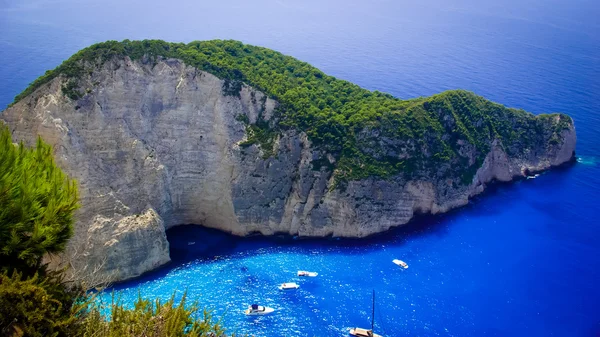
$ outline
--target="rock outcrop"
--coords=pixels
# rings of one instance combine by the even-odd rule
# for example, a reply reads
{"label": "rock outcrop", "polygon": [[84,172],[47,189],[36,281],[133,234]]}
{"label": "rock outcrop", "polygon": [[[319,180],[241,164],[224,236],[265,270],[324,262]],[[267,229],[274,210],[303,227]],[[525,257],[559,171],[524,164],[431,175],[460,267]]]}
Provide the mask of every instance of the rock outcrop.
{"label": "rock outcrop", "polygon": [[[15,139],[32,143],[38,135],[54,147],[58,164],[79,183],[82,208],[78,211],[75,232],[66,254],[75,270],[98,268],[96,272],[113,280],[121,280],[137,276],[169,261],[169,247],[165,234],[166,229],[181,224],[198,224],[239,235],[285,233],[302,236],[362,237],[407,223],[417,213],[439,213],[466,204],[471,196],[483,191],[485,184],[493,180],[505,181],[567,162],[573,158],[576,140],[573,123],[560,131],[560,139],[551,145],[542,144],[535,151],[509,156],[497,139],[470,184],[459,184],[439,178],[410,180],[400,177],[389,179],[370,178],[348,182],[344,188],[333,188],[333,175],[326,167],[314,168],[313,161],[323,156],[302,132],[290,130],[281,133],[275,143],[275,155],[266,159],[260,146],[240,147],[247,136],[244,118],[252,124],[258,118],[271,119],[278,103],[259,91],[244,85],[238,95],[227,95],[223,90],[223,80],[173,59],[145,63],[126,58],[107,62],[84,78],[81,87],[87,89],[84,96],[74,101],[65,97],[61,90],[66,80],[58,76],[3,112],[0,119],[9,125]],[[560,122],[561,115],[556,115],[552,125]]]}

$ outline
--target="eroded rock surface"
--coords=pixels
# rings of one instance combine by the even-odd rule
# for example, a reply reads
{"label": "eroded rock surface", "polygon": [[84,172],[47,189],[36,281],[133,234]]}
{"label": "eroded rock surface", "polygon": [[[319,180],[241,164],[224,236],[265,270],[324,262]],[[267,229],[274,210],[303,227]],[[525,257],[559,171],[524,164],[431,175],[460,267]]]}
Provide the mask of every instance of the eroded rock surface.
{"label": "eroded rock surface", "polygon": [[439,213],[466,204],[471,196],[483,191],[485,184],[495,179],[505,181],[567,162],[573,158],[576,140],[574,126],[561,131],[562,140],[552,146],[542,145],[536,150],[509,157],[497,140],[470,184],[464,185],[438,178],[405,181],[400,177],[385,180],[373,178],[349,182],[345,188],[333,188],[332,173],[323,168],[316,169],[311,162],[323,156],[302,133],[287,130],[277,138],[274,156],[266,159],[260,146],[240,147],[246,136],[242,114],[252,123],[258,118],[271,119],[278,102],[245,85],[238,96],[228,96],[223,91],[223,81],[210,74],[185,65],[177,60],[164,60],[156,63],[126,60],[107,62],[84,79],[82,85],[88,91],[81,99],[74,101],[61,94],[64,78],[58,77],[5,111],[0,116],[10,127],[16,140],[31,142],[39,135],[54,147],[58,164],[79,183],[82,208],[78,211],[75,232],[66,254],[75,270],[89,269],[99,265],[99,273],[114,281],[134,277],[169,261],[169,247],[164,230],[179,224],[199,224],[240,235],[258,232],[263,234],[286,233],[303,236],[320,236],[363,237],[406,223],[417,213]]}

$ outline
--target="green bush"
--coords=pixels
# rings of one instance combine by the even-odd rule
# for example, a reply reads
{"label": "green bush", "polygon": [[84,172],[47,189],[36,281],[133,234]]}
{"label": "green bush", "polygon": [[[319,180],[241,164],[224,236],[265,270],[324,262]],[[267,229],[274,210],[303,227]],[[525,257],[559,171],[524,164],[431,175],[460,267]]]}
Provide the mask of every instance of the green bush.
{"label": "green bush", "polygon": [[25,278],[21,273],[15,272],[9,277],[6,273],[0,274],[0,336],[79,336],[102,337],[130,337],[145,336],[149,337],[204,336],[217,337],[226,336],[225,330],[212,316],[210,312],[201,309],[196,302],[188,305],[185,294],[177,305],[174,296],[163,304],[160,300],[152,301],[139,297],[132,308],[127,308],[121,300],[113,296],[113,300],[107,307],[94,299],[95,295],[90,294],[86,295],[82,292],[65,286],[60,279],[60,274],[38,274]]}
{"label": "green bush", "polygon": [[62,93],[66,96],[73,100],[76,100],[82,97],[83,95],[79,92],[78,87],[76,80],[72,79],[71,78],[61,89]]}
{"label": "green bush", "polygon": [[9,271],[16,269],[31,275],[40,270],[43,255],[62,252],[73,232],[73,212],[78,206],[78,196],[75,181],[69,179],[54,163],[51,147],[39,138],[34,148],[28,148],[23,143],[13,144],[10,132],[7,127],[0,125],[0,270]]}
{"label": "green bush", "polygon": [[9,277],[7,272],[0,274],[0,335],[5,336],[75,336],[80,334],[80,324],[79,317],[85,313],[85,298],[81,297],[82,293],[75,290],[66,288],[56,274],[46,274],[42,276],[37,273],[30,277],[25,277],[15,270]]}
{"label": "green bush", "polygon": [[135,337],[139,336],[158,337],[170,337],[185,336],[194,337],[206,336],[217,337],[226,336],[225,331],[218,322],[214,321],[210,312],[201,310],[196,302],[188,306],[185,293],[179,304],[175,304],[174,296],[163,304],[160,300],[152,301],[139,297],[131,309],[126,308],[121,301],[113,295],[112,303],[108,307],[110,314],[110,320],[103,315],[106,308],[98,302],[94,302],[91,306],[90,311],[82,321],[83,329],[82,336],[113,337]]}
{"label": "green bush", "polygon": [[67,288],[62,282],[59,273],[47,272],[41,262],[44,255],[62,252],[72,234],[73,212],[78,206],[76,185],[54,163],[51,147],[39,139],[34,148],[29,148],[22,144],[13,144],[11,135],[7,127],[0,125],[0,329],[2,335],[49,336],[64,336],[76,330],[78,303],[83,298],[76,288]]}

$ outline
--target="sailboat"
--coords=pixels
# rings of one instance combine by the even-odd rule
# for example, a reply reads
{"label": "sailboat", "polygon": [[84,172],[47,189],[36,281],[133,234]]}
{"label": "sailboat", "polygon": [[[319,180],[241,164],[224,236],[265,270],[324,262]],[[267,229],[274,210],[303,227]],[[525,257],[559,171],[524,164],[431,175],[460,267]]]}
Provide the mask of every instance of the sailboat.
{"label": "sailboat", "polygon": [[358,328],[358,327],[350,329],[350,334],[354,336],[361,337],[383,337],[380,335],[376,334],[373,332],[374,328],[374,321],[375,299],[375,293],[373,289],[373,293],[372,314],[372,319],[371,321],[372,325],[370,330],[362,328]]}

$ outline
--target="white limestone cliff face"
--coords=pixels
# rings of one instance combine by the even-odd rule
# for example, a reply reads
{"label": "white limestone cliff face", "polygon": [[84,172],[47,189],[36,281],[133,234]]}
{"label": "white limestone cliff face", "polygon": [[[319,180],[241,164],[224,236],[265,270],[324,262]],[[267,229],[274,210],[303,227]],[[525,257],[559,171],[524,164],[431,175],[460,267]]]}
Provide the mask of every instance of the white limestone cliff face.
{"label": "white limestone cliff face", "polygon": [[260,146],[240,147],[240,142],[246,139],[245,125],[238,116],[245,114],[252,123],[260,116],[271,119],[278,103],[252,88],[244,86],[238,97],[224,95],[222,80],[210,74],[185,65],[176,59],[147,63],[126,59],[106,63],[83,80],[82,87],[87,89],[86,95],[77,101],[70,100],[61,93],[62,78],[56,78],[2,113],[0,119],[9,125],[15,139],[32,143],[38,134],[54,147],[58,164],[79,183],[82,207],[77,213],[75,231],[66,255],[72,257],[69,262],[77,271],[99,266],[99,273],[114,281],[134,277],[169,262],[169,247],[164,230],[179,224],[198,224],[239,235],[284,233],[303,236],[320,236],[363,237],[406,223],[417,213],[439,213],[466,204],[471,196],[483,191],[485,184],[493,180],[508,181],[515,177],[561,164],[572,159],[576,141],[574,128],[564,130],[560,144],[517,158],[510,158],[496,141],[470,186],[457,186],[450,181],[427,180],[405,181],[399,178],[386,180],[372,178],[348,183],[345,189],[332,188],[332,176],[324,167],[316,171],[311,163],[321,155],[303,134],[292,131],[283,132],[276,143],[276,156],[264,159]]}

